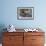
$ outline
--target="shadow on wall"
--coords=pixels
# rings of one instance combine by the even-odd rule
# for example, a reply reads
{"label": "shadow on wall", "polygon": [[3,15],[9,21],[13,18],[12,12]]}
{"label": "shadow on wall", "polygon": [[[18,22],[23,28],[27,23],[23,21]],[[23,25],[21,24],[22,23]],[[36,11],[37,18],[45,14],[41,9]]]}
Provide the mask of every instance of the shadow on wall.
{"label": "shadow on wall", "polygon": [[3,24],[0,24],[0,43],[2,43],[2,36],[4,35],[1,33],[7,31],[3,29],[7,27]]}

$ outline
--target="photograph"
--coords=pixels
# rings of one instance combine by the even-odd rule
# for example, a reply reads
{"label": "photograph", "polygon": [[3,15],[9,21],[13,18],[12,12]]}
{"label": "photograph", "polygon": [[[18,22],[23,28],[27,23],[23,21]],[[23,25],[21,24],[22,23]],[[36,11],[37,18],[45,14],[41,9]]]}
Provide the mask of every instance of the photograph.
{"label": "photograph", "polygon": [[34,18],[34,8],[32,7],[18,7],[17,10],[17,19],[24,20],[33,20]]}

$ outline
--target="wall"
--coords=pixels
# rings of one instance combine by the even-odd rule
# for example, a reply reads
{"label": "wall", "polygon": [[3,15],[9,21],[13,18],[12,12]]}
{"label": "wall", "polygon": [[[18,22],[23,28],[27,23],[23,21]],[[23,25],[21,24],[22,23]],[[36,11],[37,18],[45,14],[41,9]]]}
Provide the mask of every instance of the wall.
{"label": "wall", "polygon": [[[40,1],[39,0],[1,0],[1,15],[0,15],[0,24],[3,24],[6,25],[6,26],[10,24],[12,24],[15,25],[15,27],[18,27],[19,28],[39,27],[40,24],[40,27],[42,27],[44,29],[46,28],[46,21],[45,20],[46,20],[46,7],[45,4],[46,4],[46,0],[40,0]],[[34,7],[34,20],[17,20],[17,7],[23,7],[24,6],[24,7]],[[43,1],[41,2],[41,1]],[[20,24],[19,24],[20,23]]]}
{"label": "wall", "polygon": [[[0,0],[0,26],[1,28],[3,27],[6,27],[7,25],[9,25],[9,24],[13,24],[16,28],[29,28],[29,27],[33,27],[34,28],[34,27],[39,27],[42,28],[46,32],[46,0]],[[17,20],[17,7],[34,7],[34,20]],[[1,27],[1,26],[3,26]],[[1,30],[0,31],[1,31]]]}

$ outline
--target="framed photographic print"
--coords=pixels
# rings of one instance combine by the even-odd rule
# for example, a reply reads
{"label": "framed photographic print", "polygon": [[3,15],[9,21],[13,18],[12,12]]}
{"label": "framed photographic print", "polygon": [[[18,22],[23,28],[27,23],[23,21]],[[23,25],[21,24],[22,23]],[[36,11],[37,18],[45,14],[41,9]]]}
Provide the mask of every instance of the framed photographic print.
{"label": "framed photographic print", "polygon": [[34,18],[34,7],[18,7],[17,10],[17,19],[20,20],[33,20]]}

